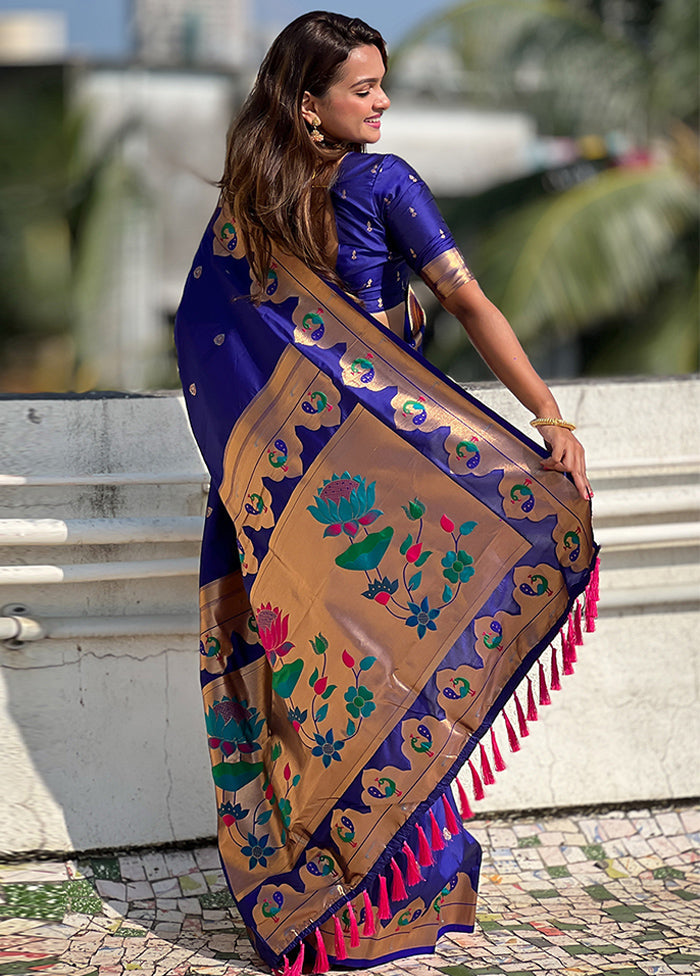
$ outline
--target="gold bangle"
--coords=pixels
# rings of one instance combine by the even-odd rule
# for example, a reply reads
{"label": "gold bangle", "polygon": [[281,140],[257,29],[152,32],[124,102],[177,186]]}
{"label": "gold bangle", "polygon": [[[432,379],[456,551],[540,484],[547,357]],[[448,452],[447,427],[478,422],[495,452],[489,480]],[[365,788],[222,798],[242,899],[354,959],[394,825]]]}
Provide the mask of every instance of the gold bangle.
{"label": "gold bangle", "polygon": [[575,425],[559,418],[539,418],[539,417],[530,421],[530,425],[536,428],[549,425],[563,428],[572,431],[576,429]]}

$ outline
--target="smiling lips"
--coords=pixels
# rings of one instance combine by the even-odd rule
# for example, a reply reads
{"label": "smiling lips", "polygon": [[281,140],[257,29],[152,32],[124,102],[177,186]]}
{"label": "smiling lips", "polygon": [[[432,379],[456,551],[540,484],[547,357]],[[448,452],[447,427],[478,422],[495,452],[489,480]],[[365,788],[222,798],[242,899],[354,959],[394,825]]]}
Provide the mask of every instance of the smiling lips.
{"label": "smiling lips", "polygon": [[366,124],[376,128],[379,128],[381,124],[381,116],[379,115],[364,120]]}

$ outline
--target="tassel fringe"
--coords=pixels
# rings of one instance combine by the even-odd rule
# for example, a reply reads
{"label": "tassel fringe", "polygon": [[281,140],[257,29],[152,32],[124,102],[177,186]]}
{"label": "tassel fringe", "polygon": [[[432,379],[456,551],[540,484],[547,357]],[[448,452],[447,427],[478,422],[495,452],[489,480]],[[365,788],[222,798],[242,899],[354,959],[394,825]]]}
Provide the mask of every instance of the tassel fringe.
{"label": "tassel fringe", "polygon": [[507,714],[504,709],[503,713],[509,745],[511,752],[516,752],[520,750],[520,744],[511,722]]}
{"label": "tassel fringe", "polygon": [[[394,857],[390,862],[392,887],[390,903],[387,877],[379,875],[379,901],[377,916],[378,921],[389,921],[392,917],[391,903],[408,900],[407,886],[414,887],[424,881],[420,868],[434,865],[433,853],[445,850],[445,839],[434,812],[429,810],[430,843],[422,825],[417,825],[418,856],[405,840],[401,849],[407,860],[404,874]],[[583,645],[583,624],[587,632],[594,632],[599,594],[599,560],[597,560],[582,603],[577,601],[561,634],[562,672],[566,675],[574,673],[573,666],[577,659],[576,647]],[[552,643],[549,687],[542,659],[538,661],[538,703],[535,699],[532,678],[527,676],[527,713],[525,713],[517,693],[513,694],[520,738],[529,736],[527,723],[538,720],[537,704],[543,706],[551,704],[550,690],[561,690],[560,672],[556,646]],[[353,906],[348,901],[350,948],[360,948],[361,937],[370,938],[376,935],[375,909],[366,889],[362,894],[364,905],[364,922],[361,934]],[[484,742],[479,742],[481,777],[473,761],[468,760],[475,800],[485,799],[484,784],[491,785],[496,781]],[[316,956],[312,972],[316,976],[324,976],[330,969],[327,951],[320,928],[315,929]],[[294,964],[284,955],[284,969],[276,971],[277,976],[302,976],[306,946],[302,941]],[[340,962],[348,958],[348,954],[340,918],[336,914],[333,918],[335,934],[335,959]],[[446,830],[453,837],[459,835],[460,827],[452,805],[443,792],[442,799]],[[461,820],[466,821],[473,817],[468,795],[461,781],[455,777]],[[493,724],[490,729],[491,748],[495,770],[499,772],[507,768],[497,741]],[[510,751],[517,752],[521,747],[517,734],[507,712],[502,709]]]}
{"label": "tassel fringe", "polygon": [[534,697],[532,682],[531,678],[527,675],[527,703],[528,707],[527,716],[527,721],[532,722],[537,721],[538,715]]}
{"label": "tassel fringe", "polygon": [[480,742],[480,754],[483,782],[486,785],[494,785],[495,780],[483,742]]}
{"label": "tassel fringe", "polygon": [[490,730],[491,745],[494,757],[494,763],[496,771],[502,771],[507,768],[501,753],[496,739],[494,726],[492,726]]}
{"label": "tassel fringe", "polygon": [[515,691],[513,697],[515,704],[520,737],[523,738],[529,735],[524,713],[522,706],[516,692]]}
{"label": "tassel fringe", "polygon": [[418,825],[417,830],[419,841],[419,845],[418,862],[420,866],[425,867],[434,865],[434,860],[432,856],[432,852],[426,836],[422,826]]}
{"label": "tassel fringe", "polygon": [[406,841],[403,845],[403,851],[407,859],[406,882],[409,887],[415,886],[424,880],[420,871],[420,867],[412,850]]}
{"label": "tassel fringe", "polygon": [[470,806],[468,797],[463,785],[459,779],[456,780],[460,803],[460,814],[463,821],[471,819],[474,816]]}
{"label": "tassel fringe", "polygon": [[296,960],[294,964],[291,968],[291,976],[302,976],[302,972],[305,952],[305,946],[304,942],[301,942]]}
{"label": "tassel fringe", "polygon": [[345,960],[347,957],[347,951],[340,921],[336,914],[333,918],[335,930],[335,955],[337,960]]}
{"label": "tassel fringe", "polygon": [[542,706],[551,704],[551,699],[547,685],[546,678],[542,661],[538,661],[539,671],[539,705]]}
{"label": "tassel fringe", "polygon": [[363,898],[365,910],[365,920],[362,935],[365,937],[371,937],[375,935],[375,929],[374,910],[368,893],[365,889],[363,893]]}
{"label": "tassel fringe", "polygon": [[385,921],[390,920],[392,916],[388,893],[387,878],[383,875],[379,875],[379,883],[380,893],[379,900],[378,919],[381,921]]}
{"label": "tassel fringe", "polygon": [[392,858],[390,864],[392,872],[392,882],[391,901],[396,902],[404,900],[408,898],[405,883],[399,867],[394,858]]}
{"label": "tassel fringe", "polygon": [[431,830],[431,849],[436,852],[441,851],[445,849],[445,845],[441,830],[439,826],[432,810],[430,810],[429,815]]}
{"label": "tassel fringe", "polygon": [[442,797],[443,808],[445,815],[446,826],[451,836],[455,836],[460,832],[460,828],[451,805],[447,799],[446,793]]}
{"label": "tassel fringe", "polygon": [[469,760],[469,767],[471,772],[474,795],[474,799],[478,801],[485,798],[485,794],[482,783],[479,777],[479,775],[471,760]]}
{"label": "tassel fringe", "polygon": [[329,962],[325,945],[321,933],[320,928],[315,929],[317,954],[313,970],[314,976],[322,976],[328,972],[329,968]]}
{"label": "tassel fringe", "polygon": [[550,682],[551,686],[551,690],[556,691],[561,690],[561,687],[559,671],[557,659],[557,649],[553,643],[551,651],[551,678]]}

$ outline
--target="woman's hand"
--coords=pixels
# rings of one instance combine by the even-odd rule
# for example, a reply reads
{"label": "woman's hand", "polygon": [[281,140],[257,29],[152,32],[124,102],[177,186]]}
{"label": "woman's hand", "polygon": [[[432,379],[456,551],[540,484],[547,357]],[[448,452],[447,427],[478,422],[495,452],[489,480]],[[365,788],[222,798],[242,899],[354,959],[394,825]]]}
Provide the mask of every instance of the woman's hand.
{"label": "woman's hand", "polygon": [[554,470],[570,474],[581,497],[589,501],[593,496],[593,492],[587,477],[585,461],[585,452],[583,447],[570,430],[553,425],[542,425],[537,428],[542,435],[546,446],[550,451],[550,457],[541,463],[541,467],[547,470]]}

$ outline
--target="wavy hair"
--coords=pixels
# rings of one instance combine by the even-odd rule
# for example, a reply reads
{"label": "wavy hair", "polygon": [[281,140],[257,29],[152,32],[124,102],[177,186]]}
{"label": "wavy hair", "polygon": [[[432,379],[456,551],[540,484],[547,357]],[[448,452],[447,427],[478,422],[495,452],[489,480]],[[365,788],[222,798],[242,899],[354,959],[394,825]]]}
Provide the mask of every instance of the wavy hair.
{"label": "wavy hair", "polygon": [[225,169],[219,184],[247,247],[253,276],[263,291],[269,270],[273,243],[290,252],[318,274],[344,287],[335,270],[333,219],[330,192],[338,161],[349,150],[362,151],[363,145],[314,142],[300,111],[305,91],[322,98],[336,79],[351,50],[364,45],[377,46],[386,67],[387,57],[383,36],[361,20],[337,14],[318,11],[299,16],[279,34],[265,57],[252,90],[229,131]]}

